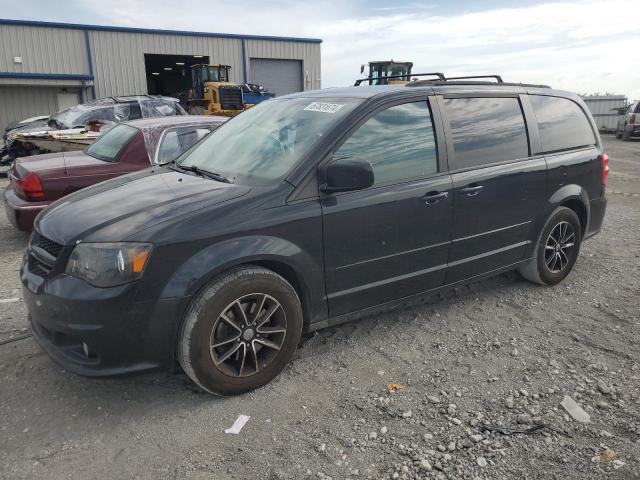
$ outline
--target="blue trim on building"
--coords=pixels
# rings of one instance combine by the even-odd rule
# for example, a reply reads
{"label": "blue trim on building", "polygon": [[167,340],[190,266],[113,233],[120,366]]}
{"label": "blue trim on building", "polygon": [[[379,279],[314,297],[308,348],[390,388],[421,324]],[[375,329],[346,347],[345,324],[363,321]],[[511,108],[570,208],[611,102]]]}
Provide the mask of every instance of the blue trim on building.
{"label": "blue trim on building", "polygon": [[246,39],[265,40],[295,42],[310,43],[322,43],[321,39],[297,37],[263,36],[264,35],[250,35],[204,32],[173,30],[149,29],[139,28],[95,25],[51,22],[26,20],[0,19],[0,25],[10,25],[73,29],[135,33],[187,36]]}
{"label": "blue trim on building", "polygon": [[0,78],[15,78],[38,79],[63,80],[72,80],[89,81],[93,81],[94,79],[93,75],[75,74],[42,73],[16,72],[0,72]]}
{"label": "blue trim on building", "polygon": [[[92,52],[91,41],[88,30],[84,30],[85,43],[87,55],[88,67],[89,75],[93,78],[93,63],[92,59],[93,57]],[[95,85],[91,85],[92,96],[92,100],[96,99]],[[83,85],[83,91],[84,89],[84,83]],[[84,92],[81,94],[84,95]]]}

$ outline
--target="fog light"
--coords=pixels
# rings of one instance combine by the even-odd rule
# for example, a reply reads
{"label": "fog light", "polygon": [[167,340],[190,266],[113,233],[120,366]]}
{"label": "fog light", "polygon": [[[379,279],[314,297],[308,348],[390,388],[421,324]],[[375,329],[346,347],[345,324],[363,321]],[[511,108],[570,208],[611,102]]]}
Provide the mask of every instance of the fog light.
{"label": "fog light", "polygon": [[82,344],[83,351],[86,356],[89,357],[89,349],[88,345],[84,342]]}

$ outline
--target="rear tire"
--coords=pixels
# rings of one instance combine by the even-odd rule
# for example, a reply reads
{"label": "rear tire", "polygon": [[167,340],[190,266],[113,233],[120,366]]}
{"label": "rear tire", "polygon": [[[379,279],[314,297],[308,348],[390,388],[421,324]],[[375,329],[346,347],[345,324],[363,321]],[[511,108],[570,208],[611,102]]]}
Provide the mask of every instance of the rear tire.
{"label": "rear tire", "polygon": [[526,279],[534,283],[545,285],[554,285],[562,281],[571,271],[577,259],[579,253],[582,237],[580,220],[574,211],[566,207],[559,207],[554,210],[545,224],[539,237],[535,248],[533,257],[525,264],[519,268],[520,274]]}
{"label": "rear tire", "polygon": [[300,301],[293,287],[283,278],[274,272],[261,267],[245,266],[231,271],[215,280],[194,299],[186,315],[178,341],[178,360],[183,369],[193,382],[207,392],[218,395],[235,395],[244,393],[262,386],[277,376],[293,356],[300,339],[303,323],[303,314]]}

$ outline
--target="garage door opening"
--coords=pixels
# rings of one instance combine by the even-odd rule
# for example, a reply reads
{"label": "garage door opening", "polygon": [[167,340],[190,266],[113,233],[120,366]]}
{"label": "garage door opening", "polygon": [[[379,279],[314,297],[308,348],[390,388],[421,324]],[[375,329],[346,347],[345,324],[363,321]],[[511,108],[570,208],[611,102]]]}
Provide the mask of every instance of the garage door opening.
{"label": "garage door opening", "polygon": [[298,92],[304,90],[303,81],[303,74],[302,61],[298,60],[268,59],[250,58],[250,74],[251,82],[265,87],[277,96]]}
{"label": "garage door opening", "polygon": [[147,85],[147,90],[149,94],[172,96],[184,100],[186,93],[191,86],[191,66],[198,64],[209,64],[209,56],[189,55],[144,54]]}

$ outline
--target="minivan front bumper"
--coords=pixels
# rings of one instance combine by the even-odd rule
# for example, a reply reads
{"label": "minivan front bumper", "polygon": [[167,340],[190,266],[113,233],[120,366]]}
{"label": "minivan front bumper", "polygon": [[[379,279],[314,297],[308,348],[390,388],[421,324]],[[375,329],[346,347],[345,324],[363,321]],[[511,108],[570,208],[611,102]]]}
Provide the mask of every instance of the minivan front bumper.
{"label": "minivan front bumper", "polygon": [[30,271],[26,256],[21,269],[23,295],[29,314],[32,334],[41,347],[58,363],[68,371],[85,376],[108,376],[155,369],[172,367],[176,331],[185,299],[179,298],[139,302],[135,301],[136,283],[112,288],[96,288],[79,279],[61,273],[45,279]]}

